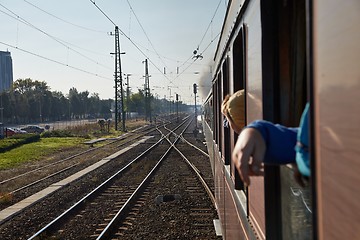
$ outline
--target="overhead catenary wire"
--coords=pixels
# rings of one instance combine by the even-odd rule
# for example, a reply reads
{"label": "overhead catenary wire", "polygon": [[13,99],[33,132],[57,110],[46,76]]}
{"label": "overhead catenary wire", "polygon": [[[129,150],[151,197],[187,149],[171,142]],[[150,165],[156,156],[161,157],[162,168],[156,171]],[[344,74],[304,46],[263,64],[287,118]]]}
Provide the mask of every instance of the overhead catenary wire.
{"label": "overhead catenary wire", "polygon": [[[162,71],[151,59],[148,55],[144,53],[134,41],[123,31],[119,28],[118,28],[122,35],[126,37],[135,47],[137,49],[138,49],[141,54],[150,61],[155,68],[172,84],[172,82]],[[117,26],[113,20],[94,2],[96,1],[90,0],[89,0],[90,2],[94,4],[94,5],[109,21],[115,26]]]}
{"label": "overhead catenary wire", "polygon": [[[123,30],[119,28],[120,33],[127,38],[134,47],[146,58],[147,58],[152,65],[169,81],[169,84],[174,84],[173,81],[175,80],[196,62],[197,58],[191,63],[190,63],[188,67],[186,68],[179,74],[173,79],[170,79],[153,61],[148,55],[143,52],[140,48]],[[117,26],[113,20],[95,3],[95,0],[88,0],[92,3],[93,3],[100,12],[115,26]],[[211,25],[219,7],[220,3],[219,3],[207,29],[204,35],[205,36],[208,30]],[[189,62],[190,59],[194,57],[194,55],[192,55],[180,66],[182,66]],[[214,41],[213,39],[210,43],[201,54],[205,52],[212,43]],[[215,39],[220,35],[218,34]],[[203,39],[202,39],[200,43],[202,43]],[[136,14],[133,15],[136,17]]]}
{"label": "overhead catenary wire", "polygon": [[[199,48],[203,41],[216,15],[220,5],[222,1],[223,0],[220,0],[213,15],[207,28],[203,36],[198,45],[198,49]],[[199,56],[203,56],[202,55],[211,44],[220,34],[220,32],[210,43],[199,55]],[[194,54],[192,54],[187,60],[182,63],[179,67],[180,68],[185,65],[188,61],[194,57]],[[195,61],[191,62],[190,65],[183,70],[182,73],[186,71],[189,67],[193,65],[198,58],[195,58]]]}
{"label": "overhead catenary wire", "polygon": [[[104,32],[105,34],[108,32],[104,31],[93,29],[83,26],[76,24],[64,19],[59,17],[54,14],[53,14],[26,0],[23,0],[23,1],[37,9],[52,17],[68,24],[78,28],[81,29],[89,31],[103,34]],[[93,53],[99,55],[103,55],[105,56],[105,54],[96,52],[92,50],[86,49],[82,47],[76,45],[62,40],[65,43],[75,47],[82,50]],[[108,54],[106,55],[107,57],[108,55]]]}
{"label": "overhead catenary wire", "polygon": [[104,65],[89,57],[76,50],[65,44],[66,42],[56,37],[55,37],[41,29],[37,27],[18,15],[14,12],[0,3],[1,8],[2,7],[14,15],[15,16],[13,16],[8,13],[1,10],[0,11],[1,12],[10,17],[28,26],[33,28],[38,31],[52,39],[68,49],[76,53],[86,59],[98,65],[110,70],[110,69],[108,66]]}
{"label": "overhead catenary wire", "polygon": [[217,12],[222,1],[223,0],[220,0],[215,11],[209,24],[199,44],[197,45],[199,46],[201,45],[211,25],[212,24]]}
{"label": "overhead catenary wire", "polygon": [[[107,28],[114,28],[109,24],[109,20],[104,18],[92,4],[88,6],[81,6],[87,2],[80,5],[81,9],[86,9],[91,10],[91,6],[93,8],[93,12],[90,11],[91,19],[84,17],[85,18],[75,18],[71,17],[73,13],[78,14],[75,9],[72,8],[73,4],[61,3],[59,1],[59,6],[42,4],[40,2],[29,0],[25,0],[20,8],[16,8],[20,5],[15,5],[15,9],[11,5],[7,6],[6,2],[0,2],[4,5],[17,13],[22,17],[46,31],[48,33],[57,35],[65,40],[69,41],[84,47],[89,46],[94,46],[93,50],[102,49],[105,47],[110,50],[105,50],[105,52],[112,52],[111,37],[107,36],[107,42],[93,41],[91,33],[82,31],[78,29],[75,29],[71,26],[59,21],[48,14],[44,14],[41,10],[31,6],[26,2],[32,2],[47,12],[56,14],[61,17],[61,18],[80,25],[87,26],[98,26],[99,24],[103,24],[102,30],[108,26]],[[197,72],[198,65],[208,66],[205,61],[197,61],[189,60],[188,63],[192,62],[192,66],[185,71],[182,72],[182,77],[174,81],[173,80],[176,75],[180,73],[183,69],[177,68],[187,56],[183,56],[180,51],[180,55],[174,56],[174,59],[177,59],[175,64],[168,61],[166,57],[160,56],[170,68],[163,71],[164,67],[154,53],[150,45],[151,44],[146,44],[147,41],[138,24],[133,22],[135,17],[132,11],[127,7],[125,1],[122,5],[122,9],[127,12],[127,17],[131,16],[132,22],[131,26],[132,28],[131,34],[126,28],[122,27],[123,32],[127,34],[122,33],[122,38],[127,37],[129,41],[125,39],[125,43],[122,50],[127,52],[126,59],[131,58],[125,61],[125,70],[127,72],[138,74],[138,76],[142,76],[140,69],[138,65],[141,65],[140,61],[143,61],[142,55],[137,53],[143,51],[143,55],[148,58],[149,63],[153,64],[153,60],[156,64],[149,67],[152,68],[153,81],[150,82],[157,86],[160,83],[165,85],[169,84],[169,81],[162,76],[162,73],[165,73],[172,83],[176,85],[183,85],[195,77],[194,81],[197,81],[196,76],[189,76],[189,75]],[[85,63],[88,61],[82,61],[82,63],[76,63],[74,59],[81,61],[81,58],[77,58],[77,54],[73,54],[71,50],[67,47],[71,47],[86,55],[86,54],[99,62],[109,66],[109,61],[103,61],[71,45],[71,43],[67,43],[66,49],[62,50],[61,46],[58,47],[56,42],[51,42],[52,39],[46,39],[47,37],[38,33],[27,26],[23,24],[23,22],[18,21],[17,28],[20,32],[17,34],[11,34],[2,37],[2,41],[43,56],[60,61],[60,62],[70,64],[92,72],[111,77],[107,72],[103,73],[97,70],[99,68],[88,68],[92,65]],[[119,16],[116,12],[108,11],[108,7],[112,8],[113,4],[107,6],[104,1],[100,1],[92,0],[96,2],[113,22],[121,25],[128,26],[125,18],[125,21],[118,21]],[[132,1],[129,1],[132,6],[135,13],[140,20],[154,46],[156,47],[156,43],[152,37],[152,31],[148,30],[153,30],[160,31],[165,29],[153,29],[154,24],[151,25],[149,29],[143,20],[143,16],[137,7]],[[197,30],[196,34],[192,34],[192,41],[196,43],[196,37],[199,41],[202,36],[201,33],[202,33],[201,29],[205,30],[208,21],[204,21],[202,25],[205,27],[197,27],[191,30]],[[10,29],[16,30],[16,25],[15,21],[11,19],[5,19],[10,17],[8,17],[1,13],[0,14],[4,20],[11,22],[6,27]],[[171,32],[164,31],[155,36],[162,36],[162,33],[167,34],[166,38],[171,37]],[[217,4],[216,1],[212,8],[210,5],[210,16],[207,18],[211,19],[212,13],[211,9],[215,9]],[[93,24],[90,24],[83,23],[78,20],[85,20],[89,23],[90,19]],[[204,55],[204,59],[210,57],[209,51]],[[65,30],[67,35],[59,35],[63,29]],[[80,44],[69,39],[73,39],[83,41]],[[88,11],[83,11],[84,16],[90,16]],[[138,43],[140,43],[149,48],[148,51]],[[43,52],[48,46],[53,48],[46,51],[48,52]],[[65,14],[61,13],[64,7],[67,9]],[[132,84],[139,80],[132,79],[131,85]],[[11,13],[0,7],[0,10],[4,10],[13,16]],[[164,49],[157,49],[159,54]],[[58,54],[57,50],[60,50],[59,57],[54,54]],[[30,39],[34,37],[36,37],[35,42]],[[207,35],[202,44],[207,41]],[[204,16],[197,16],[203,20]],[[140,50],[139,51],[133,46],[137,46]],[[141,36],[143,36],[144,41],[141,40]],[[98,37],[94,33],[93,37]],[[30,37],[25,39],[25,36],[29,36]],[[136,29],[136,35],[133,33]],[[174,24],[169,22],[166,24]],[[109,29],[105,29],[110,33]],[[203,46],[201,46],[201,50],[203,50]],[[188,94],[186,90],[184,94]],[[187,22],[182,22],[183,25]],[[196,26],[192,25],[189,28]],[[134,42],[134,45],[129,42]],[[35,46],[28,45],[26,44],[31,44]],[[183,37],[187,36],[185,33]],[[166,56],[171,57],[171,55],[167,55]],[[139,64],[135,63],[137,60]],[[107,56],[111,56],[108,53]],[[188,74],[185,77],[184,74]],[[127,69],[133,69],[131,70],[126,70]],[[156,9],[159,8],[155,6]],[[70,32],[75,31],[77,32]]]}
{"label": "overhead catenary wire", "polygon": [[[206,51],[215,40],[220,34],[219,32],[211,41],[207,46],[200,54],[201,55]],[[186,70],[192,66],[194,62],[198,60],[198,58],[195,58],[193,62],[191,63],[185,68],[184,69],[181,73],[177,76],[176,77],[174,80],[184,73]]]}
{"label": "overhead catenary wire", "polygon": [[57,16],[45,10],[30,2],[26,0],[23,0],[24,2],[41,11],[50,16],[68,24],[84,30],[95,32],[102,33],[106,33],[106,31],[104,31],[93,29],[83,26],[73,23]]}
{"label": "overhead catenary wire", "polygon": [[89,74],[94,76],[112,81],[113,79],[108,78],[104,76],[94,73],[91,72],[74,66],[61,62],[57,60],[52,59],[30,51],[14,46],[10,44],[5,43],[1,41],[0,40],[0,44],[2,44],[8,47],[10,47],[21,51],[32,55],[58,64],[61,65],[68,67],[81,72]]}
{"label": "overhead catenary wire", "polygon": [[95,0],[94,1],[90,0],[89,0],[90,2],[94,4],[94,5],[107,19],[115,26],[117,26],[113,20],[95,3]]}
{"label": "overhead catenary wire", "polygon": [[[193,62],[190,63],[187,67],[183,69],[183,71],[174,78],[173,81],[179,78],[180,78],[181,75],[185,73],[184,72],[192,66],[198,59],[199,58],[194,58]],[[202,55],[210,46],[221,33],[218,33],[210,42],[200,54],[202,57]],[[192,58],[192,56],[191,56],[188,60]]]}
{"label": "overhead catenary wire", "polygon": [[137,21],[145,35],[148,41],[159,58],[164,65],[166,67],[167,67],[165,62],[163,60],[160,55],[156,50],[153,44],[149,38],[148,35],[145,30],[137,16],[133,8],[128,0],[127,1],[127,2],[131,11],[132,11]]}
{"label": "overhead catenary wire", "polygon": [[[194,60],[194,61],[172,80],[155,64],[149,56],[142,51],[139,47],[124,31],[119,28],[119,30],[123,36],[125,36],[140,52],[142,54],[148,59],[150,63],[152,63],[155,68],[169,81],[169,84],[175,84],[172,82],[176,79],[189,68],[192,66],[197,59]],[[90,2],[94,4],[99,11],[113,24],[117,26],[113,20],[96,4],[94,0],[89,0]],[[160,57],[158,53],[156,51],[146,33],[138,19],[130,3],[128,2],[130,8],[136,18],[137,19],[140,26],[144,32],[150,43],[154,49],[157,55]],[[219,8],[221,1],[220,1],[218,5],[206,31],[200,43],[202,43],[203,40]],[[192,54],[181,66],[185,65],[193,56]],[[208,46],[206,48],[201,54],[204,53],[214,40],[212,40]],[[214,38],[215,40],[219,35],[219,34]]]}

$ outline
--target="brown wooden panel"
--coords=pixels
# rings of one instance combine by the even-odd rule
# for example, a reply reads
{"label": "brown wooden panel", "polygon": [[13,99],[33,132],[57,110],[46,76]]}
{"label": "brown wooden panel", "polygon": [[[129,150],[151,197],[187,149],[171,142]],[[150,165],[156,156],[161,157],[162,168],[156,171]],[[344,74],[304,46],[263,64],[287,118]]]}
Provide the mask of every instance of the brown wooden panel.
{"label": "brown wooden panel", "polygon": [[314,78],[315,100],[314,104],[315,130],[315,155],[316,169],[314,170],[316,177],[318,216],[318,239],[360,239],[360,192],[359,188],[360,174],[359,148],[360,144],[360,70],[359,66],[360,60],[360,13],[360,5],[358,0],[349,0],[341,3],[335,0],[319,0],[314,3],[314,43],[313,47],[314,55]]}

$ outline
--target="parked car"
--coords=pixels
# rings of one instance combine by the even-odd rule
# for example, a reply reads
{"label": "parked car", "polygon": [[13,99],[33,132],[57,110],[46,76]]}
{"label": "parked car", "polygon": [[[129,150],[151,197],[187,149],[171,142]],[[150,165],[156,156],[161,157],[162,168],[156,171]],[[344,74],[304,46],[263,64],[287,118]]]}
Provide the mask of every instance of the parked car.
{"label": "parked car", "polygon": [[46,130],[42,127],[35,125],[29,125],[20,129],[23,130],[29,133],[35,133],[39,134],[45,131]]}
{"label": "parked car", "polygon": [[14,129],[10,128],[6,128],[5,131],[5,136],[8,137],[12,136],[16,134],[16,131]]}
{"label": "parked car", "polygon": [[6,128],[5,131],[5,136],[9,137],[14,135],[17,134],[22,134],[27,133],[27,132],[18,128]]}
{"label": "parked car", "polygon": [[14,127],[11,129],[14,129],[17,133],[24,134],[28,132],[24,130],[19,129],[21,128]]}

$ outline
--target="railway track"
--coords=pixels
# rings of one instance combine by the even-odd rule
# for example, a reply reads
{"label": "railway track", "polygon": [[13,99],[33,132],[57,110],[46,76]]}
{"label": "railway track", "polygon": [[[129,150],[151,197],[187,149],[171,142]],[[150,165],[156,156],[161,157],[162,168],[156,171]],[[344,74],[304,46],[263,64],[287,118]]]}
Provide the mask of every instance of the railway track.
{"label": "railway track", "polygon": [[102,146],[97,147],[93,147],[84,151],[79,152],[65,158],[60,159],[42,166],[33,168],[20,174],[0,181],[1,192],[4,194],[0,197],[0,201],[5,198],[11,196],[12,201],[4,201],[0,205],[0,210],[18,202],[40,190],[83,169],[112,154],[132,144],[137,141],[142,137],[145,136],[154,131],[153,127],[147,127],[130,132],[120,136],[120,137],[107,140]]}
{"label": "railway track", "polygon": [[[168,131],[168,133],[161,133],[161,138],[147,151],[131,161],[112,176],[104,181],[90,193],[79,200],[56,217],[48,224],[35,234],[26,236],[32,239],[36,239],[41,236],[71,239],[81,239],[85,238],[102,239],[115,238],[127,235],[140,234],[139,230],[134,230],[138,223],[144,221],[144,213],[138,219],[140,209],[152,209],[155,203],[155,208],[162,208],[162,206],[167,206],[167,201],[172,198],[171,204],[176,204],[185,201],[187,195],[193,196],[202,195],[201,199],[207,199],[207,201],[199,201],[205,203],[202,208],[200,203],[189,209],[187,221],[199,222],[192,227],[194,230],[196,225],[199,229],[195,231],[199,236],[205,232],[211,232],[213,237],[215,235],[212,222],[202,223],[204,216],[216,218],[216,213],[212,205],[211,200],[212,190],[200,192],[200,189],[204,189],[200,180],[205,171],[199,172],[199,166],[195,167],[195,172],[198,172],[197,176],[193,173],[189,173],[189,165],[195,165],[184,161],[184,155],[179,154],[179,148],[175,151],[171,151],[175,146],[176,141],[181,139],[182,133],[174,135],[174,131]],[[175,194],[167,190],[165,186],[168,182],[163,179],[172,179],[177,175],[173,181],[177,181],[185,177],[186,182],[184,189]],[[164,171],[169,175],[165,178],[163,174],[157,174],[162,169],[168,169]],[[171,135],[175,136],[176,140],[172,142],[168,137]],[[162,198],[162,201],[157,203],[154,199],[159,199]],[[200,155],[204,156],[206,163],[206,156],[198,150]],[[163,194],[153,195],[157,192],[163,192]],[[188,169],[182,173],[179,169]],[[146,156],[144,155],[151,151],[150,155]],[[205,228],[207,230],[202,232],[201,228]],[[0,233],[2,233],[1,225],[0,227]]]}

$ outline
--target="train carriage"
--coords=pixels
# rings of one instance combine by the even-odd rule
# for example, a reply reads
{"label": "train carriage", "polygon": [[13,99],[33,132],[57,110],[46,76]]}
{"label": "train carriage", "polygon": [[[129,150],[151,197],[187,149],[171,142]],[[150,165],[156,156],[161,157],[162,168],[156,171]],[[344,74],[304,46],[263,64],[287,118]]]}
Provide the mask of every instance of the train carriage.
{"label": "train carriage", "polygon": [[[204,105],[204,129],[213,171],[218,212],[222,228],[223,239],[360,239],[360,191],[357,186],[360,181],[360,162],[359,158],[360,134],[360,67],[360,2],[356,0],[337,1],[333,0],[287,0],[283,1],[267,0],[231,0],[229,4],[215,55],[212,88]],[[245,187],[231,161],[231,155],[238,135],[229,128],[223,126],[224,117],[221,113],[221,104],[225,95],[233,93],[240,89],[245,89],[245,109],[244,116],[248,124],[257,119],[262,119],[292,127],[298,127],[302,111],[306,103],[310,101],[310,133],[311,179],[305,188],[299,186],[293,178],[293,169],[289,166],[265,166],[265,176],[251,178],[252,183],[249,187]]]}

